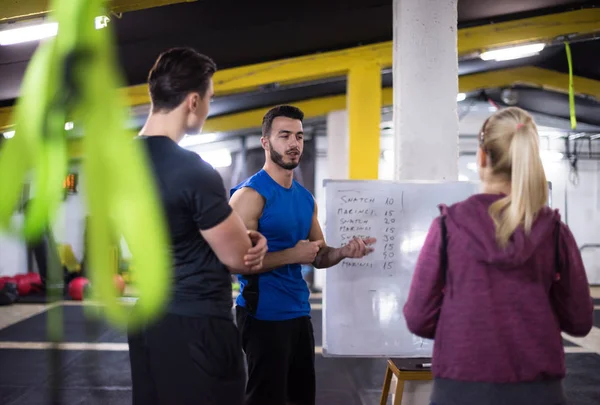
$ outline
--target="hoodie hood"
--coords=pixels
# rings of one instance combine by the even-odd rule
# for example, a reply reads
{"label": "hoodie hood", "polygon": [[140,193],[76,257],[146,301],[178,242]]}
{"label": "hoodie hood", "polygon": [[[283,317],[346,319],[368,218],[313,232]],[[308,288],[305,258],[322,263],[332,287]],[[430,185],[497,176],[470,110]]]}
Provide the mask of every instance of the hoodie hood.
{"label": "hoodie hood", "polygon": [[532,255],[541,243],[553,237],[553,233],[560,222],[560,215],[557,210],[545,207],[540,211],[532,226],[531,232],[527,235],[523,228],[519,227],[510,238],[506,247],[502,248],[496,243],[496,235],[494,223],[488,212],[491,205],[505,196],[493,194],[477,194],[464,201],[450,206],[441,205],[440,209],[445,218],[448,234],[456,237],[464,247],[465,253],[471,255],[478,261],[501,267],[512,267],[524,264]]}

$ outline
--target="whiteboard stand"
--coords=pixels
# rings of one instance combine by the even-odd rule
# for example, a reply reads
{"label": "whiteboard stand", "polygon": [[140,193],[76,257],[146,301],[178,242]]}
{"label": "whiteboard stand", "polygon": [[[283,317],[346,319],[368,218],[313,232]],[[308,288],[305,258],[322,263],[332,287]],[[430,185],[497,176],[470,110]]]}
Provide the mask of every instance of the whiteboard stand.
{"label": "whiteboard stand", "polygon": [[366,257],[358,260],[348,259],[325,271],[326,280],[323,292],[323,357],[354,357],[387,358],[387,370],[380,404],[386,404],[393,376],[398,378],[394,404],[401,404],[405,381],[417,381],[432,380],[431,363],[434,342],[413,335],[408,329],[402,311],[408,295],[417,259],[432,222],[439,214],[439,204],[451,205],[468,198],[478,191],[478,184],[466,182],[438,182],[416,181],[406,182],[377,181],[324,180],[327,243],[332,246],[343,246],[355,236],[364,238],[373,237],[377,239],[374,252]]}
{"label": "whiteboard stand", "polygon": [[[391,385],[392,379],[395,376],[397,380],[393,405],[401,405],[403,397],[405,384],[406,381],[433,381],[433,376],[431,370],[431,359],[427,358],[422,358],[418,359],[388,359],[386,372],[380,401],[380,405],[386,405]],[[423,367],[423,364],[429,364],[429,367]]]}

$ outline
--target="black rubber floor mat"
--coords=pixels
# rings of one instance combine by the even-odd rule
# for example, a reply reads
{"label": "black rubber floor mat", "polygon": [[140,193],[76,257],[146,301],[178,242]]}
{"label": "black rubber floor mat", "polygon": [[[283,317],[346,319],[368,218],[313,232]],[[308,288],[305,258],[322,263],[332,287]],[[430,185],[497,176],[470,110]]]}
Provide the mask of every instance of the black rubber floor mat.
{"label": "black rubber floor mat", "polygon": [[[56,371],[51,369],[51,351],[47,350],[15,349],[2,349],[0,352],[0,387],[19,388],[17,387],[25,388],[43,385],[48,378]],[[72,351],[60,351],[60,364],[64,367],[82,353]],[[5,394],[3,389],[0,396],[2,398]],[[1,401],[0,403],[4,405],[5,401]]]}
{"label": "black rubber floor mat", "polygon": [[572,354],[566,354],[567,374],[564,385],[569,405],[593,405],[600,404],[600,355],[596,354]]}
{"label": "black rubber floor mat", "polygon": [[85,351],[70,363],[64,374],[64,381],[61,388],[68,389],[73,389],[91,387],[104,387],[117,390],[124,390],[131,387],[131,379],[129,357],[129,351]]}
{"label": "black rubber floor mat", "polygon": [[[62,373],[63,381],[60,392],[61,400],[57,405],[84,405],[131,404],[130,377],[128,353],[124,351],[84,352],[73,352],[69,351],[64,353],[66,366]],[[381,389],[386,366],[386,359],[353,359],[325,358],[317,356],[315,365],[317,381],[317,405],[360,405],[366,403],[362,400],[376,400]],[[4,405],[49,405],[48,357],[47,352],[40,350],[0,350],[0,398],[9,400],[0,402]],[[567,354],[567,375],[565,386],[570,405],[597,405],[600,401],[600,356],[593,354]]]}
{"label": "black rubber floor mat", "polygon": [[0,404],[11,404],[18,400],[31,388],[24,387],[20,387],[0,386]]}
{"label": "black rubber floor mat", "polygon": [[[50,302],[50,299],[45,292],[39,292],[20,297],[17,303],[22,304],[45,304]],[[66,294],[62,298],[63,301],[68,301],[72,299]]]}
{"label": "black rubber floor mat", "polygon": [[88,387],[81,389],[68,389],[60,390],[59,402],[50,402],[50,394],[48,389],[40,389],[30,390],[24,395],[17,400],[5,405],[109,405],[131,405],[132,399],[130,388],[125,390],[118,389],[116,390],[109,387]]}
{"label": "black rubber floor mat", "polygon": [[[64,305],[51,309],[53,310],[63,310],[63,342],[110,342],[125,341],[125,333],[110,326],[105,322],[96,318],[90,317],[84,312],[84,306],[78,306]],[[48,330],[47,325],[48,311],[46,311],[0,330],[0,341],[44,342],[48,341]]]}

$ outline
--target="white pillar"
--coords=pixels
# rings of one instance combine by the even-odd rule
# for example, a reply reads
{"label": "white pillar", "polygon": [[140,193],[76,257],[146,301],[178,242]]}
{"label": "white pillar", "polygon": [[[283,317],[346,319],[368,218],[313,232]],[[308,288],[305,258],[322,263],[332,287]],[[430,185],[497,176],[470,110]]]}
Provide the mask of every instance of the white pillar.
{"label": "white pillar", "polygon": [[[317,142],[317,150],[326,150],[326,157],[317,157],[315,164],[315,196],[319,209],[319,213],[318,218],[324,233],[326,234],[326,224],[325,220],[326,216],[325,199],[323,184],[323,179],[348,179],[349,175],[348,150],[349,146],[348,135],[348,114],[346,110],[332,111],[327,116],[326,145],[322,145],[321,142]],[[325,269],[315,269],[314,285],[318,288],[323,289],[325,282]]]}
{"label": "white pillar", "polygon": [[348,112],[344,110],[330,112],[327,116],[327,168],[328,174],[327,178],[332,179],[349,179],[349,164],[348,159],[349,155],[348,128]]}
{"label": "white pillar", "polygon": [[[396,180],[456,180],[458,176],[458,123],[456,97],[458,92],[457,23],[457,0],[394,0],[394,45],[393,49],[394,117],[394,156],[395,176]],[[432,382],[406,382],[402,405],[429,405]]]}
{"label": "white pillar", "polygon": [[395,178],[402,180],[456,180],[458,176],[458,123],[456,98],[458,91],[457,27],[457,0],[394,0],[394,47],[393,51],[394,117],[395,143],[394,147],[395,169]]}

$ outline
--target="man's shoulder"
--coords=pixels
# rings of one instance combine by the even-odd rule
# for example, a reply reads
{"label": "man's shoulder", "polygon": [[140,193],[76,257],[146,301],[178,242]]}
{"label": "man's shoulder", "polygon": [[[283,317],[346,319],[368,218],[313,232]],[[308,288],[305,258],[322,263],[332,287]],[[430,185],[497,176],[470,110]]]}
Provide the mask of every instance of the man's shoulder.
{"label": "man's shoulder", "polygon": [[239,191],[246,193],[253,193],[255,192],[262,195],[264,181],[263,180],[263,170],[260,171],[249,177],[238,184],[232,187],[230,191],[230,196]]}
{"label": "man's shoulder", "polygon": [[235,199],[239,201],[243,201],[246,203],[260,202],[264,202],[264,198],[260,192],[256,189],[250,186],[243,186],[238,188],[232,188],[230,192],[230,198],[234,198],[233,197],[235,193]]}
{"label": "man's shoulder", "polygon": [[176,160],[174,167],[174,171],[173,175],[176,175],[176,181],[180,182],[183,185],[192,185],[196,187],[204,185],[209,187],[214,184],[219,184],[223,187],[221,176],[215,168],[204,160],[197,153],[181,148],[173,156]]}
{"label": "man's shoulder", "polygon": [[145,137],[139,136],[136,140],[143,143],[150,153],[152,160],[156,162],[161,161],[170,161],[177,160],[177,165],[172,167],[180,167],[184,166],[189,169],[196,170],[207,170],[206,166],[211,166],[204,162],[197,153],[183,148],[173,142],[165,137]]}
{"label": "man's shoulder", "polygon": [[211,175],[218,174],[214,167],[204,160],[203,161],[202,156],[192,151],[181,148],[177,151],[178,165],[179,167],[183,168],[193,176],[202,175]]}

